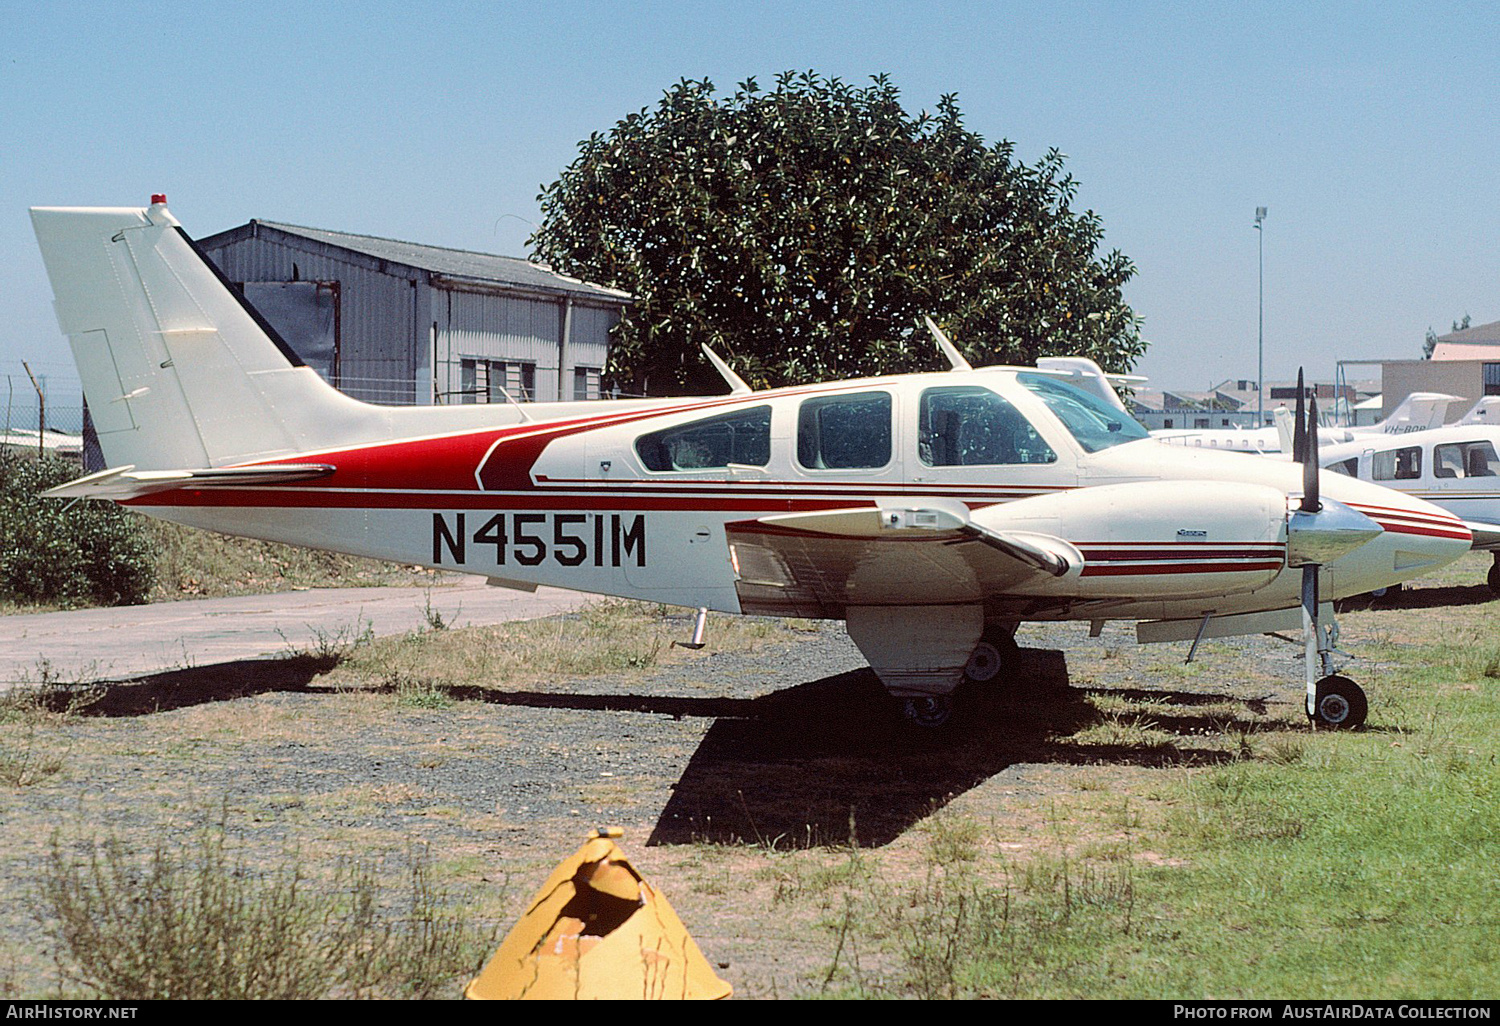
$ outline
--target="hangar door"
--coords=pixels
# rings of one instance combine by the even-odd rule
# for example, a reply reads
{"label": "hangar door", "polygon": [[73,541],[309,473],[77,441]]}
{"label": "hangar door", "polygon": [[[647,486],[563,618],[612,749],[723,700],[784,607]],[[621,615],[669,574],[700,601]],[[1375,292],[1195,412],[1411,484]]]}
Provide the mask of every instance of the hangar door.
{"label": "hangar door", "polygon": [[264,316],[304,362],[336,388],[340,383],[339,282],[292,281],[288,282],[247,282],[242,286],[247,301]]}

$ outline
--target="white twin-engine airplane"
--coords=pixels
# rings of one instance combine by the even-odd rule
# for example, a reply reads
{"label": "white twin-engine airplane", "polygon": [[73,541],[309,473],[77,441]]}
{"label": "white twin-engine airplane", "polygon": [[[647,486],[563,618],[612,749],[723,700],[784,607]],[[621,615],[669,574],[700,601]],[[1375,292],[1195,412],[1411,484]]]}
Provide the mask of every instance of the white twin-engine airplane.
{"label": "white twin-engine airplane", "polygon": [[841,619],[885,686],[919,724],[942,723],[961,680],[998,681],[1020,621],[1137,620],[1140,641],[1190,640],[1304,627],[1307,647],[1307,715],[1323,726],[1358,726],[1366,716],[1363,692],[1331,669],[1331,600],[1392,585],[1468,552],[1471,534],[1457,518],[1426,502],[1317,468],[1160,446],[1114,402],[1070,385],[1068,369],[973,368],[937,333],[954,370],[753,392],[715,357],[732,391],[715,397],[465,406],[382,407],[354,401],[324,383],[227,284],[157,197],[147,209],[32,209],[34,226],[109,468],[53,490],[53,495],[110,498],[147,514],[218,531],[472,573],[523,589],[546,585],[730,612]]}

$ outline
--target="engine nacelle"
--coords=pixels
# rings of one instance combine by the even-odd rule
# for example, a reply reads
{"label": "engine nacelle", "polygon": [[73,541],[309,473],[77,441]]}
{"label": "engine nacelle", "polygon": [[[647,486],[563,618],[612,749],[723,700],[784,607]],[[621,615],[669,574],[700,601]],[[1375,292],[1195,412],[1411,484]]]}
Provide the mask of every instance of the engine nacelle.
{"label": "engine nacelle", "polygon": [[1151,598],[1166,601],[1245,593],[1265,587],[1285,568],[1287,551],[1287,500],[1284,492],[1270,486],[1212,481],[1161,481],[1102,486],[1030,498],[977,510],[970,519],[983,527],[1002,532],[1030,532],[1067,539],[1083,556],[1083,564],[1054,579],[1039,579],[1022,590],[1039,595],[1092,599],[1140,597],[1147,583]]}

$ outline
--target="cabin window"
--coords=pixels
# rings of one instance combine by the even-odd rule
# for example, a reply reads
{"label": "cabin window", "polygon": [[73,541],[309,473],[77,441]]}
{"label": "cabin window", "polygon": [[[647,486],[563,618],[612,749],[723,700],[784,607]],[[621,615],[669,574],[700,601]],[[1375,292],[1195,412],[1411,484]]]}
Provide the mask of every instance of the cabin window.
{"label": "cabin window", "polygon": [[1348,459],[1329,464],[1325,469],[1341,474],[1352,477],[1358,477],[1358,457],[1353,457]]}
{"label": "cabin window", "polygon": [[1488,441],[1473,442],[1439,445],[1434,448],[1434,476],[1440,478],[1461,478],[1500,476],[1500,460],[1492,443]]}
{"label": "cabin window", "polygon": [[919,410],[918,454],[924,464],[931,467],[1011,464],[1054,463],[1058,457],[1011,403],[990,390],[975,386],[956,386],[930,389],[922,393]]}
{"label": "cabin window", "polygon": [[1090,452],[1149,437],[1146,429],[1124,412],[1101,399],[1074,387],[1041,375],[1023,373],[1016,376],[1019,382],[1042,399],[1085,451]]}
{"label": "cabin window", "polygon": [[764,467],[769,463],[771,406],[765,405],[646,434],[636,440],[636,451],[647,470],[658,472],[721,469],[733,464]]}
{"label": "cabin window", "polygon": [[805,400],[800,407],[798,424],[797,457],[800,465],[809,469],[871,469],[886,466],[892,456],[892,403],[890,394],[883,391]]}
{"label": "cabin window", "polygon": [[1372,476],[1375,481],[1420,479],[1422,472],[1422,450],[1418,447],[1407,447],[1399,449],[1374,453],[1372,460]]}

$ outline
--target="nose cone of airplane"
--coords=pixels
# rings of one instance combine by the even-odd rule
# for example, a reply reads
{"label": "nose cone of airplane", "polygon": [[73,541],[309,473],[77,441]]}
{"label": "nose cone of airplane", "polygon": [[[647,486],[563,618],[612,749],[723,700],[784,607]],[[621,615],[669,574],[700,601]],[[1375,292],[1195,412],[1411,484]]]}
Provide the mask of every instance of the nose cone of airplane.
{"label": "nose cone of airplane", "polygon": [[1318,511],[1312,512],[1293,507],[1288,522],[1288,565],[1293,567],[1309,564],[1326,564],[1356,549],[1383,533],[1385,529],[1369,516],[1337,500],[1325,499]]}

